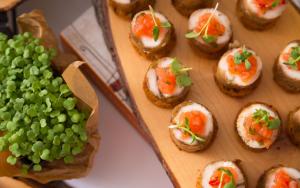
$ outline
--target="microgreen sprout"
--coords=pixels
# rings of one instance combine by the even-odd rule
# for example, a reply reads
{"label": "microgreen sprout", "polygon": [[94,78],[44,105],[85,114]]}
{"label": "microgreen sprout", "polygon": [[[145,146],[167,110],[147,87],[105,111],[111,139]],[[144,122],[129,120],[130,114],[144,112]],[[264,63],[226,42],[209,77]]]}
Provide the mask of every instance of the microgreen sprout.
{"label": "microgreen sprout", "polygon": [[[224,188],[236,188],[234,177],[230,170],[223,168],[219,168],[219,169],[222,173],[223,175],[223,173],[229,176],[230,177],[230,181],[226,184],[225,183]],[[220,181],[219,187],[222,187],[222,181],[224,180]]]}
{"label": "microgreen sprout", "polygon": [[293,47],[291,51],[291,54],[287,62],[284,62],[284,64],[289,66],[291,68],[295,70],[299,69],[298,68],[298,64],[300,60],[300,46],[295,46],[297,47]]}
{"label": "microgreen sprout", "polygon": [[250,70],[252,65],[251,64],[248,59],[248,58],[252,56],[253,54],[247,50],[245,46],[242,47],[242,51],[241,53],[238,51],[234,53],[234,63],[238,65],[244,63],[246,70]]}
{"label": "microgreen sprout", "polygon": [[170,28],[172,27],[171,23],[167,21],[168,22],[164,22],[159,26],[157,22],[155,17],[155,13],[151,5],[149,5],[149,7],[150,13],[154,23],[153,31],[152,32],[154,40],[155,41],[157,41],[159,37],[160,31],[160,27],[166,28]]}
{"label": "microgreen sprout", "polygon": [[72,162],[75,156],[83,151],[87,139],[87,135],[85,125],[87,115],[77,110],[76,107],[77,100],[73,96],[68,87],[60,76],[55,76],[51,67],[51,62],[56,53],[52,49],[48,49],[41,45],[40,40],[35,38],[29,33],[19,34],[10,39],[5,35],[0,32],[0,129],[1,133],[0,140],[0,152],[9,150],[10,154],[6,160],[8,164],[13,165],[21,164],[20,172],[25,173],[31,170],[36,171],[42,171],[44,163],[62,159],[67,163]]}
{"label": "microgreen sprout", "polygon": [[205,142],[205,139],[198,136],[194,133],[192,132],[190,128],[189,119],[187,118],[186,117],[183,124],[175,125],[170,125],[169,128],[172,129],[179,129],[189,134],[192,138],[191,144],[195,142],[196,140],[200,142]]}
{"label": "microgreen sprout", "polygon": [[188,38],[195,38],[199,37],[204,31],[204,33],[202,37],[203,40],[207,43],[211,43],[216,41],[216,37],[208,34],[208,30],[210,23],[218,8],[219,4],[220,3],[217,3],[213,11],[207,21],[204,25],[199,32],[192,31],[188,33],[186,33],[185,37]]}
{"label": "microgreen sprout", "polygon": [[176,77],[176,83],[178,86],[185,87],[190,86],[192,83],[192,81],[188,74],[188,70],[189,71],[193,68],[183,67],[182,66],[178,59],[174,58],[170,66],[172,72]]}
{"label": "microgreen sprout", "polygon": [[256,123],[264,123],[268,128],[269,129],[273,130],[274,129],[278,129],[281,123],[280,119],[278,118],[271,118],[270,114],[267,110],[261,109],[256,109],[256,110],[253,114],[253,119],[254,119]]}

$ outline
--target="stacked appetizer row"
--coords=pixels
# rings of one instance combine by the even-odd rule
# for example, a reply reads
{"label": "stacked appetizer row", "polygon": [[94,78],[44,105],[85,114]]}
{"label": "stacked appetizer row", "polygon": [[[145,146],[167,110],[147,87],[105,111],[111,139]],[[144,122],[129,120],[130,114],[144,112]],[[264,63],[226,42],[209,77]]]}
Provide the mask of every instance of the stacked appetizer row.
{"label": "stacked appetizer row", "polygon": [[[172,116],[169,128],[171,138],[179,149],[189,152],[194,152],[206,149],[213,141],[217,133],[218,127],[216,119],[212,113],[203,105],[190,101],[185,101],[174,108],[172,112]],[[241,109],[237,116],[235,123],[235,130],[243,145],[252,150],[256,150],[256,151],[269,149],[274,143],[279,136],[281,131],[283,128],[280,116],[276,109],[273,106],[263,103],[258,102],[249,104]],[[289,113],[289,119],[286,129],[291,142],[298,146],[300,143],[299,131],[300,125],[300,107]]]}
{"label": "stacked appetizer row", "polygon": [[[237,13],[240,19],[245,26],[251,29],[258,29],[260,30],[265,29],[273,25],[278,19],[282,14],[286,8],[287,0],[237,0]],[[114,11],[119,15],[123,17],[130,18],[140,11],[146,10],[149,5],[154,6],[156,0],[110,0],[110,4]],[[214,4],[214,0],[172,0],[172,3],[178,12],[185,16],[190,16],[195,11],[199,9],[208,8]]]}
{"label": "stacked appetizer row", "polygon": [[[220,60],[216,71],[215,78],[217,84],[221,90],[228,95],[238,97],[247,95],[257,86],[261,77],[262,69],[262,62],[260,58],[254,51],[247,47],[236,47],[225,52],[232,40],[232,30],[230,21],[226,15],[217,10],[219,4],[217,3],[214,9],[200,9],[193,12],[190,17],[189,22],[189,28],[188,32],[185,36],[195,48],[211,56],[219,56],[223,54]],[[150,5],[149,10],[139,11],[133,18],[131,24],[130,40],[139,53],[147,58],[154,60],[164,57],[170,52],[175,45],[176,38],[173,24],[162,14],[154,11]],[[295,41],[290,43],[282,53],[278,61],[274,67],[275,79],[278,84],[287,90],[296,92],[300,90],[298,70],[297,65],[299,61],[299,41]],[[279,1],[273,2],[272,6],[264,5],[264,0],[258,4],[263,7],[266,15],[278,13],[278,17],[286,6],[286,1]],[[156,104],[160,104],[165,107],[170,106],[162,103],[152,96],[148,98],[154,99]],[[173,97],[170,103],[174,104],[175,97],[171,94],[167,94]],[[256,7],[251,0],[250,8]],[[180,90],[176,90],[175,95],[181,94]],[[243,1],[239,4],[247,4],[248,1]],[[185,95],[178,95],[178,97],[184,97]],[[188,90],[182,90],[186,94]],[[259,13],[262,14],[261,10]]]}
{"label": "stacked appetizer row", "polygon": [[[192,81],[189,75],[190,68],[186,67],[177,58],[164,57],[150,64],[145,77],[143,87],[147,97],[155,104],[160,107],[167,108],[172,108],[183,101],[184,101],[189,91],[192,84]],[[220,58],[214,75],[217,85],[224,94],[235,97],[241,97],[247,95],[255,89],[259,83],[262,73],[263,64],[261,59],[254,51],[249,48],[243,46],[230,49]],[[283,50],[273,65],[274,79],[279,86],[290,92],[300,92],[300,41],[292,41]]]}
{"label": "stacked appetizer row", "polygon": [[[129,15],[133,16],[131,23],[130,39],[133,45],[141,55],[153,60],[166,56],[172,49],[175,45],[176,38],[173,25],[167,17],[159,12],[155,12],[152,8],[155,2],[154,0],[110,0],[110,3],[116,13],[123,15]],[[209,7],[213,4],[214,0],[172,0],[173,3],[177,10],[185,15],[189,15],[188,27],[188,31],[185,36],[190,42],[192,46],[199,50],[199,51],[214,57],[221,55],[227,49],[229,44],[232,40],[233,33],[230,21],[225,14],[217,10],[219,3],[217,3],[214,9],[204,7]],[[265,29],[273,25],[287,7],[287,3],[286,0],[239,0],[237,3],[237,11],[240,18],[247,27],[255,29]]]}
{"label": "stacked appetizer row", "polygon": [[[245,188],[249,187],[247,184],[247,180],[245,174],[242,169],[240,165],[240,161],[218,161],[209,164],[206,166],[200,176],[198,177],[196,187],[199,188]],[[300,188],[300,171],[294,168],[278,165],[267,170],[260,178],[257,183],[256,188]]]}
{"label": "stacked appetizer row", "polygon": [[[213,115],[205,106],[191,101],[181,103],[173,109],[171,121],[169,127],[171,139],[179,149],[189,152],[194,152],[206,149],[213,141],[217,133],[218,128],[216,120]],[[239,113],[236,119],[235,128],[238,135],[244,146],[253,150],[265,150],[271,147],[277,139],[282,128],[281,120],[279,114],[272,106],[262,103],[253,103],[244,107]],[[225,161],[217,161],[206,166],[197,181],[197,188],[247,188],[247,184],[246,177],[239,165],[239,162]],[[300,171],[293,168],[282,166],[278,166],[270,169],[262,175],[257,185],[257,188],[300,188]],[[294,111],[290,113],[287,131],[293,143],[299,145],[300,111],[300,107]]]}

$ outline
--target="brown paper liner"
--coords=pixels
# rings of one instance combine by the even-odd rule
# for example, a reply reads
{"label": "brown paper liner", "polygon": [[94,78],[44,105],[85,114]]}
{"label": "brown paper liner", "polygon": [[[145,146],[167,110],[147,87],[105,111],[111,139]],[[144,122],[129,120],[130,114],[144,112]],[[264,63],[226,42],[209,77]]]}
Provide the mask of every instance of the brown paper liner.
{"label": "brown paper liner", "polygon": [[7,11],[14,7],[20,2],[22,1],[20,0],[0,0],[0,11]]}
{"label": "brown paper liner", "polygon": [[[86,68],[90,69],[88,64],[80,61],[76,61],[68,66],[62,74],[64,80],[74,95],[78,100],[77,108],[84,111],[87,110],[91,113],[86,123],[86,129],[88,136],[88,141],[83,152],[75,156],[75,161],[71,164],[65,164],[63,160],[59,160],[52,162],[48,162],[43,165],[43,170],[40,172],[35,172],[31,171],[26,174],[21,174],[21,162],[14,166],[7,163],[5,159],[9,156],[9,151],[3,152],[0,153],[0,176],[19,177],[29,178],[41,183],[46,183],[51,181],[60,180],[83,177],[88,173],[92,166],[93,160],[99,146],[100,140],[100,136],[97,129],[99,121],[99,109],[98,98],[94,90],[81,71],[82,68],[86,69]],[[49,28],[42,12],[38,10],[35,10],[29,13],[21,15],[18,19],[18,23],[20,32],[30,31],[32,25],[39,27],[34,29],[40,31],[32,34],[36,37],[42,38],[43,44],[47,47],[59,49],[58,48],[57,42],[54,34],[50,28]],[[58,58],[52,62],[55,68],[63,61]],[[59,55],[64,53],[58,52]]]}

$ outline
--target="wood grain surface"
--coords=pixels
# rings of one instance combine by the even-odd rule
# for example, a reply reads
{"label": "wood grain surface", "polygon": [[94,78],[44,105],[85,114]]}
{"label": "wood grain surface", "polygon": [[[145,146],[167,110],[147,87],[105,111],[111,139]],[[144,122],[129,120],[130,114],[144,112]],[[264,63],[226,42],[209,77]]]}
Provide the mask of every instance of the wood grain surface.
{"label": "wood grain surface", "polygon": [[173,182],[176,187],[190,188],[195,187],[197,178],[204,166],[213,161],[220,160],[229,160],[240,159],[242,162],[242,166],[248,178],[250,188],[255,187],[257,180],[264,170],[279,163],[286,165],[295,167],[300,169],[300,151],[294,146],[290,142],[285,134],[281,135],[277,143],[268,151],[258,153],[246,150],[239,142],[234,129],[234,120],[239,110],[245,105],[250,102],[259,101],[271,104],[278,110],[283,120],[283,124],[286,123],[288,112],[300,105],[300,94],[288,94],[280,88],[273,80],[272,66],[279,53],[290,40],[300,39],[300,17],[296,10],[290,5],[285,13],[275,26],[269,30],[261,32],[248,30],[243,27],[236,16],[234,1],[225,0],[220,2],[220,10],[229,16],[233,26],[234,39],[238,40],[243,43],[252,48],[261,56],[263,63],[263,77],[261,82],[257,89],[250,95],[241,99],[232,98],[221,93],[214,81],[213,76],[213,68],[218,60],[208,59],[200,56],[193,51],[184,37],[184,35],[187,30],[187,19],[179,14],[172,6],[170,0],[157,1],[155,9],[163,13],[174,23],[177,36],[177,43],[175,48],[170,55],[172,57],[177,57],[186,65],[193,68],[191,74],[194,84],[188,97],[190,99],[203,104],[211,110],[217,119],[219,126],[219,131],[215,141],[207,151],[196,153],[187,153],[178,149],[172,142],[169,134],[168,127],[171,115],[171,110],[161,109],[153,105],[146,97],[142,89],[142,83],[147,68],[150,62],[139,55],[131,45],[128,38],[130,25],[129,22],[115,15],[113,11],[108,7],[108,13],[107,20],[110,25],[111,36],[112,36],[117,57],[124,75],[127,81],[128,88],[132,97],[136,104],[139,114],[149,131],[149,135],[156,150],[159,156],[166,168]]}

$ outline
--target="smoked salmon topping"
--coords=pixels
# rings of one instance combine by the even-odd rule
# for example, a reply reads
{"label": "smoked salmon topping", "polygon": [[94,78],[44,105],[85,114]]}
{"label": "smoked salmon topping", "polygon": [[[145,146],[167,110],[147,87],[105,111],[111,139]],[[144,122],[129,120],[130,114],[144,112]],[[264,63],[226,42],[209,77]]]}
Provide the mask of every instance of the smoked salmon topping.
{"label": "smoked salmon topping", "polygon": [[283,63],[289,67],[289,69],[298,70],[299,72],[300,68],[300,46],[296,46],[298,47],[294,47],[290,49],[287,53],[283,53],[282,56],[282,57],[285,62]]}
{"label": "smoked salmon topping", "polygon": [[163,67],[158,67],[156,68],[156,72],[158,79],[158,87],[161,93],[166,94],[172,95],[175,91],[176,90],[176,86],[181,87],[186,87],[191,86],[192,82],[188,74],[188,71],[192,69],[191,68],[183,67],[181,63],[175,57],[169,67],[161,68]]}
{"label": "smoked salmon topping", "polygon": [[292,179],[284,170],[278,170],[280,171],[276,172],[275,176],[274,185],[270,188],[299,188],[299,182],[296,182],[298,181]]}
{"label": "smoked salmon topping", "polygon": [[[221,36],[224,34],[225,30],[225,26],[219,22],[217,18],[213,17],[211,19],[208,25],[206,26],[207,23],[212,13],[206,13],[200,17],[198,22],[197,27],[195,27],[194,31],[196,32],[200,32],[203,28],[204,27],[208,27],[207,32],[208,35],[216,37]],[[201,33],[200,36],[204,36],[205,33]]]}
{"label": "smoked salmon topping", "polygon": [[175,91],[176,87],[176,77],[174,73],[172,72],[170,68],[164,68],[158,67],[156,68],[156,72],[158,79],[158,87],[161,93],[166,94],[172,95]]}
{"label": "smoked salmon topping", "polygon": [[212,188],[223,188],[226,186],[224,185],[232,184],[234,187],[235,185],[235,181],[236,183],[238,179],[238,175],[234,168],[228,167],[224,167],[215,171],[213,175],[210,179],[209,184],[210,184]]}
{"label": "smoked salmon topping", "polygon": [[238,75],[241,79],[242,81],[246,82],[250,80],[255,74],[256,76],[257,68],[257,61],[253,54],[247,51],[246,53],[245,50],[240,50],[233,55],[228,55],[227,57],[227,61],[229,68],[229,72],[234,75]]}
{"label": "smoked salmon topping", "polygon": [[[205,115],[202,112],[198,111],[188,111],[190,112],[186,112],[181,115],[180,120],[181,124],[185,124],[188,123],[189,127],[190,130],[195,134],[203,137],[205,133],[205,127],[207,119]],[[189,122],[186,122],[187,121]]]}
{"label": "smoked salmon topping", "polygon": [[[133,27],[133,33],[138,37],[147,36],[145,37],[153,38],[153,30],[155,26],[154,20],[153,19],[151,15],[152,14],[140,14],[136,19],[135,23]],[[156,19],[156,23],[160,26],[161,24],[159,19],[158,18],[154,18]],[[161,31],[165,28],[159,27],[160,32],[163,32]]]}
{"label": "smoked salmon topping", "polygon": [[244,127],[245,125],[245,129],[247,132],[247,138],[251,140],[255,140],[256,141],[268,148],[271,146],[272,142],[272,137],[274,133],[274,130],[278,129],[280,125],[280,120],[269,115],[269,114],[266,110],[258,109],[254,114],[247,117],[246,116]]}
{"label": "smoked salmon topping", "polygon": [[203,40],[204,42],[209,44],[212,43],[216,42],[217,38],[218,37],[223,35],[225,31],[225,26],[221,23],[219,21],[215,16],[215,14],[219,5],[219,3],[217,3],[215,7],[211,13],[206,13],[200,17],[199,18],[197,25],[193,30],[193,31],[186,33],[185,37],[188,38],[199,38]]}
{"label": "smoked salmon topping", "polygon": [[254,0],[254,1],[256,5],[260,10],[263,15],[266,11],[276,8],[277,6],[286,4],[286,0]]}

